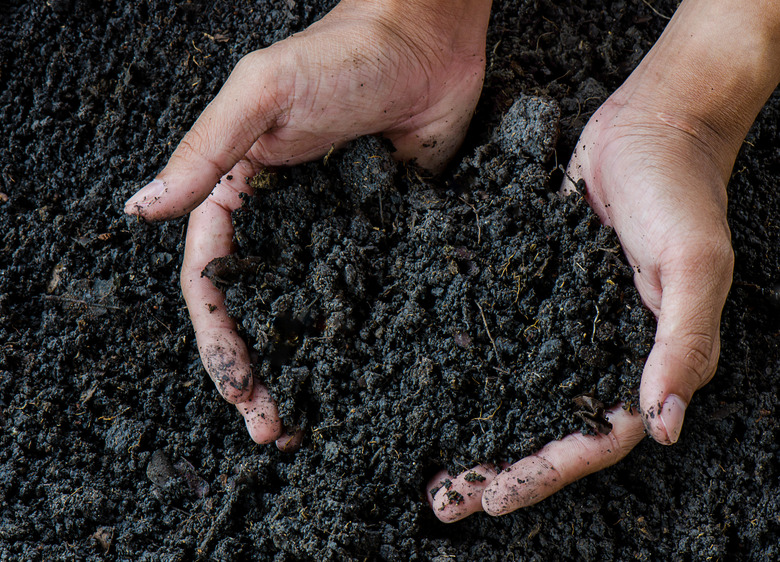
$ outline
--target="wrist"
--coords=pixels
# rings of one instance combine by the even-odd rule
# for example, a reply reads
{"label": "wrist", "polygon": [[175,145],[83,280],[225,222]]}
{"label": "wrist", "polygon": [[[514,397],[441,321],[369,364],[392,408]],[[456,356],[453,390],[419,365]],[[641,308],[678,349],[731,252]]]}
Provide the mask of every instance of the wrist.
{"label": "wrist", "polygon": [[444,53],[462,53],[468,55],[476,54],[483,57],[492,0],[342,0],[338,7],[358,13],[364,10],[381,20],[382,24],[396,32],[406,36],[411,41],[428,49],[438,50]]}
{"label": "wrist", "polygon": [[719,152],[726,150],[735,156],[747,132],[761,108],[780,80],[780,3],[770,0],[684,0],[659,40],[634,73],[636,79],[627,81],[628,88],[624,95],[638,97],[641,104],[646,96],[652,96],[652,107],[679,128],[686,129]]}

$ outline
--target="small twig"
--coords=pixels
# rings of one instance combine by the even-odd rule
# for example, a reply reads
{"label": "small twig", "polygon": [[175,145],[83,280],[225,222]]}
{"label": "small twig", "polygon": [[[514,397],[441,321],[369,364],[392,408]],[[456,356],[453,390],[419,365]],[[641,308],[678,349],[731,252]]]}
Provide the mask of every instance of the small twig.
{"label": "small twig", "polygon": [[483,309],[479,303],[475,301],[475,303],[479,309],[484,326],[485,326],[486,332],[490,340],[492,345],[498,362],[503,365],[494,340],[490,332]]}
{"label": "small twig", "polygon": [[535,50],[537,52],[539,51],[540,43],[541,39],[544,37],[555,34],[555,32],[551,31],[550,32],[546,32],[539,35],[537,39]]}
{"label": "small twig", "polygon": [[[556,169],[561,171],[565,176],[574,186],[574,188],[575,192],[580,193],[579,188],[579,182],[574,180],[570,174],[569,175],[568,170],[564,169],[562,165],[559,164],[556,168]],[[557,154],[556,152],[556,156],[557,158]]]}
{"label": "small twig", "polygon": [[150,316],[168,331],[170,335],[174,335],[170,327],[157,318],[149,309],[148,305],[147,307],[147,311]]}
{"label": "small twig", "polygon": [[468,206],[472,209],[475,215],[477,224],[478,232],[478,236],[477,245],[479,245],[481,240],[481,227],[478,212],[475,206],[467,201],[464,197],[459,198]]}
{"label": "small twig", "polygon": [[594,319],[593,324],[592,338],[591,339],[592,343],[595,343],[595,334],[597,322],[599,318],[600,314],[600,313],[599,309],[597,305],[594,305],[596,309],[597,313]]}
{"label": "small twig", "polygon": [[492,419],[499,410],[501,408],[503,401],[501,401],[497,407],[495,409],[490,415],[486,417],[482,417],[480,413],[480,417],[474,418],[473,417],[472,421],[483,420],[487,421]]}
{"label": "small twig", "polygon": [[44,295],[43,298],[50,300],[57,300],[70,303],[77,304],[81,304],[90,307],[94,307],[107,309],[111,310],[122,311],[124,310],[120,307],[90,302],[84,300],[54,295]]}
{"label": "small twig", "polygon": [[340,421],[329,425],[317,427],[312,429],[312,432],[316,432],[318,433],[324,431],[324,430],[333,428],[338,427],[344,424],[344,421]]}
{"label": "small twig", "polygon": [[329,159],[334,152],[336,148],[335,144],[332,144],[329,150],[323,159],[323,165],[327,165]]}
{"label": "small twig", "polygon": [[117,414],[113,416],[101,416],[97,418],[97,420],[106,421],[111,421],[121,416],[131,409],[129,406]]}
{"label": "small twig", "polygon": [[670,17],[665,15],[660,12],[656,9],[646,0],[642,0],[643,3],[647,6],[658,16],[666,20],[670,20],[672,18]]}
{"label": "small twig", "polygon": [[499,40],[495,45],[492,50],[489,68],[488,67],[488,72],[493,69],[494,62],[496,55],[497,50],[500,44],[501,44],[501,40]]}

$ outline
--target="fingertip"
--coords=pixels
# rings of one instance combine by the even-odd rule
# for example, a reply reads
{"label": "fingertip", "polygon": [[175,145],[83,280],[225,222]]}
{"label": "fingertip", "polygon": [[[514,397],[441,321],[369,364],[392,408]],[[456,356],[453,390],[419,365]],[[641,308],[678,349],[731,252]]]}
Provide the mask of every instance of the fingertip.
{"label": "fingertip", "polygon": [[505,479],[495,479],[483,492],[481,502],[483,511],[493,517],[504,515],[523,505],[509,506],[516,504],[520,495],[517,488],[513,487],[508,490],[506,484],[501,482]]}
{"label": "fingertip", "polygon": [[299,450],[303,440],[304,432],[300,429],[292,433],[288,433],[286,430],[276,441],[276,445],[279,450],[284,453],[293,453]]}
{"label": "fingertip", "polygon": [[507,476],[497,478],[483,491],[481,503],[483,511],[492,517],[496,517],[505,515],[520,508],[528,506],[541,500],[531,501],[527,500],[528,491],[525,485],[525,481],[521,478],[514,477],[514,482],[510,483],[512,476]]}
{"label": "fingertip", "polygon": [[271,426],[252,423],[249,418],[245,419],[247,430],[252,440],[259,445],[267,445],[276,440],[281,431],[280,426],[278,430]]}
{"label": "fingertip", "polygon": [[502,515],[506,513],[505,508],[499,500],[499,493],[496,484],[489,486],[484,491],[482,497],[482,509],[487,514],[494,517]]}
{"label": "fingertip", "polygon": [[660,444],[669,445],[675,444],[679,439],[681,432],[687,406],[683,399],[674,394],[669,394],[663,402],[657,401],[649,406],[643,414],[643,420],[649,434]]}
{"label": "fingertip", "polygon": [[445,471],[440,472],[429,483],[428,500],[437,518],[444,523],[452,523],[463,519],[474,513],[482,511],[482,497],[484,489],[492,482],[496,475],[494,467],[486,465],[479,465],[453,478]]}
{"label": "fingertip", "polygon": [[472,501],[459,491],[455,489],[443,487],[436,494],[433,498],[432,503],[433,512],[440,521],[444,523],[453,523],[461,520],[476,512],[481,511],[481,505],[480,501]]}
{"label": "fingertip", "polygon": [[255,384],[250,399],[236,405],[243,417],[250,437],[258,444],[268,444],[280,438],[283,432],[283,427],[276,407],[266,387],[261,384]]}
{"label": "fingertip", "polygon": [[551,495],[568,483],[557,469],[549,462],[540,456],[532,455],[517,462],[498,475],[484,491],[482,497],[482,507],[487,514],[494,516],[504,515],[518,509],[535,504]]}
{"label": "fingertip", "polygon": [[167,188],[165,183],[159,179],[154,179],[138,191],[126,201],[124,208],[124,212],[129,215],[145,218],[146,210],[152,205],[158,202],[163,196]]}
{"label": "fingertip", "polygon": [[444,485],[447,480],[451,482],[452,476],[445,470],[441,470],[432,477],[428,482],[425,495],[426,500],[431,508],[433,508],[433,502],[434,498],[438,492]]}
{"label": "fingertip", "polygon": [[269,425],[264,422],[261,424],[251,422],[249,418],[246,418],[245,420],[248,433],[254,442],[260,445],[265,445],[275,441],[281,432],[281,427],[280,423],[276,428],[273,425]]}

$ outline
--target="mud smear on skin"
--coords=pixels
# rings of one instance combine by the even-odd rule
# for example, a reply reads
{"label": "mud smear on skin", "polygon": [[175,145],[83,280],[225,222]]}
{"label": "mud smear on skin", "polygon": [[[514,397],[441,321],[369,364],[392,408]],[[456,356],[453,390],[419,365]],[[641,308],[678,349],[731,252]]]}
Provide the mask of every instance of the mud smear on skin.
{"label": "mud smear on skin", "polygon": [[[483,560],[571,558],[598,560],[701,558],[775,560],[778,556],[778,315],[776,300],[780,198],[775,190],[780,100],[774,95],[748,137],[730,185],[730,221],[737,258],[734,285],[724,313],[721,366],[713,382],[693,399],[679,445],[669,449],[645,441],[626,461],[522,512],[498,519],[478,516],[452,526],[439,525],[423,500],[425,478],[440,465],[459,470],[473,460],[518,455],[581,424],[578,407],[553,386],[565,373],[581,375],[580,389],[607,403],[623,394],[638,370],[618,367],[647,344],[647,315],[634,305],[619,253],[584,251],[614,244],[581,204],[549,197],[560,178],[552,169],[563,164],[587,118],[632,69],[666,23],[643,4],[619,2],[505,2],[495,6],[489,36],[486,86],[467,144],[443,181],[434,184],[395,168],[378,148],[364,144],[330,161],[281,173],[279,185],[261,195],[276,218],[262,223],[247,208],[236,216],[243,258],[262,257],[226,283],[232,310],[255,346],[267,351],[257,371],[271,381],[287,418],[308,427],[303,451],[291,457],[251,443],[236,409],[220,399],[200,363],[177,283],[185,221],[145,226],[120,215],[126,197],[161,168],[173,147],[219,88],[240,56],[306,27],[334,3],[153,2],[121,6],[62,0],[41,5],[14,1],[3,9],[8,23],[0,29],[0,193],[0,313],[0,554],[7,559],[160,560],[388,559]],[[500,142],[501,120],[523,93],[540,102],[539,122],[559,125],[561,135],[550,160],[543,161],[548,134],[518,136],[527,150],[514,153]],[[626,309],[598,304],[608,277],[640,318],[626,317]],[[566,295],[576,306],[541,311],[544,302]],[[540,109],[551,100],[562,109],[559,122]],[[675,3],[658,1],[652,7],[669,16]],[[515,301],[518,279],[524,292],[536,295]],[[285,225],[280,212],[298,204]],[[573,255],[585,272],[560,257]],[[574,282],[595,294],[576,294]]]}

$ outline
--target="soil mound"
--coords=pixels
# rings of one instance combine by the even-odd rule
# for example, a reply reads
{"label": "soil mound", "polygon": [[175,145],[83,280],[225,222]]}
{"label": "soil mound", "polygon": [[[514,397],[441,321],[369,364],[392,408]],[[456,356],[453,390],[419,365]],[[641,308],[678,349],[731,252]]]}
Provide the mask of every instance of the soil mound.
{"label": "soil mound", "polygon": [[735,282],[723,316],[721,367],[711,384],[694,396],[680,443],[668,449],[646,440],[619,466],[590,477],[532,508],[495,520],[481,514],[449,527],[439,523],[423,500],[425,478],[439,465],[460,469],[476,460],[523,455],[546,440],[583,425],[570,398],[587,391],[604,400],[631,396],[651,326],[636,301],[614,240],[576,197],[553,196],[563,164],[586,120],[651,46],[677,2],[525,1],[495,3],[489,35],[486,86],[466,144],[446,175],[435,181],[392,163],[383,145],[366,140],[330,160],[274,173],[272,186],[235,216],[246,273],[222,277],[233,312],[262,357],[257,373],[271,382],[288,420],[307,426],[306,447],[293,457],[251,443],[235,410],[219,398],[200,365],[177,281],[186,222],[144,225],[122,216],[123,201],[145,180],[153,176],[242,55],[300,30],[325,13],[335,2],[99,2],[67,0],[34,3],[11,0],[0,5],[0,333],[0,560],[478,560],[777,559],[780,530],[778,391],[780,315],[777,306],[780,198],[772,186],[778,183],[780,99],[775,93],[748,136],[730,184],[730,222],[736,255]]}

